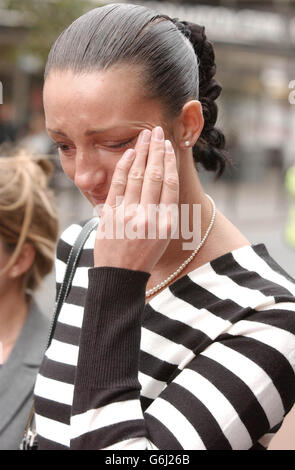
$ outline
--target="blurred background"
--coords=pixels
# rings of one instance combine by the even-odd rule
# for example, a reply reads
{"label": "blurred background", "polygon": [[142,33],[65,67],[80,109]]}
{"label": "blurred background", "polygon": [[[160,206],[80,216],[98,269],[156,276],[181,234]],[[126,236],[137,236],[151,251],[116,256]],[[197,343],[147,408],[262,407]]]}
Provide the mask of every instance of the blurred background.
{"label": "blurred background", "polygon": [[[124,2],[119,3],[131,3],[144,4],[171,16],[205,25],[208,39],[213,42],[216,55],[217,73],[216,77],[224,89],[217,101],[219,112],[217,124],[224,132],[227,138],[227,148],[234,163],[234,169],[228,169],[218,182],[212,173],[201,171],[200,176],[206,190],[214,199],[219,210],[254,244],[263,242],[272,256],[291,276],[295,277],[295,59],[295,0],[199,0],[144,1]],[[57,36],[76,18],[91,8],[116,1],[70,0],[0,0],[0,142],[21,143],[37,153],[48,155],[55,165],[55,173],[52,183],[56,196],[60,215],[60,231],[72,223],[92,216],[92,209],[68,179],[62,174],[58,159],[45,130],[42,98],[43,72],[49,50]],[[291,411],[280,431],[271,442],[270,449],[295,449],[295,410]],[[47,294],[54,291],[54,272],[47,277],[36,297],[44,311],[53,312],[54,296]]]}

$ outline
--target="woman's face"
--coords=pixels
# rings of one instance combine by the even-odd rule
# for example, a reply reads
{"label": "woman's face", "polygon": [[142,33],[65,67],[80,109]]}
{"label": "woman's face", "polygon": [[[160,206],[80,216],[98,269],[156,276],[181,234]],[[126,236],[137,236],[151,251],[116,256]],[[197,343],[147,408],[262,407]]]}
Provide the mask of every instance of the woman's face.
{"label": "woman's face", "polygon": [[75,74],[71,71],[62,72],[52,71],[47,78],[44,87],[44,106],[47,130],[51,138],[57,143],[62,166],[64,171],[75,184],[84,196],[94,205],[104,203],[110,187],[112,177],[116,164],[126,150],[135,146],[139,133],[144,129],[152,129],[158,125],[164,126],[163,117],[163,111],[158,100],[145,100],[141,88],[140,69],[135,67],[121,66],[115,66],[105,71],[80,74]]}

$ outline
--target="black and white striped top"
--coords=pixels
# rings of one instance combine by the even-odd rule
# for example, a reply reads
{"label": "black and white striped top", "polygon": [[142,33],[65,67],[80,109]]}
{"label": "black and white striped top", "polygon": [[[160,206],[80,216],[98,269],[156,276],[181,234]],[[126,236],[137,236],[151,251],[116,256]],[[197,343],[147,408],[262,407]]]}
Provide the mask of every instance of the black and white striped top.
{"label": "black and white striped top", "polygon": [[[35,386],[36,422],[40,449],[149,449],[222,450],[265,449],[295,401],[295,282],[270,255],[263,243],[239,248],[199,267],[161,291],[145,306],[145,289],[150,274],[121,268],[105,267],[93,268],[93,252],[96,230],[93,230],[84,247],[67,300],[61,311],[52,343],[45,355]],[[82,226],[74,224],[64,231],[58,244],[56,264],[57,290],[62,281],[69,252]]]}

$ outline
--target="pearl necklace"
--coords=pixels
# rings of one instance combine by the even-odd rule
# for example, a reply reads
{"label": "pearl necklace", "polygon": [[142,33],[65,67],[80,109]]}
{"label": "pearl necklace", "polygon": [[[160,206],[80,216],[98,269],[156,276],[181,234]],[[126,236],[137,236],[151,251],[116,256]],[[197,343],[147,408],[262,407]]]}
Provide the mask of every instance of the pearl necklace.
{"label": "pearl necklace", "polygon": [[165,286],[181,272],[192,260],[204,243],[208,236],[213,225],[215,219],[216,213],[216,207],[213,199],[207,194],[205,195],[208,197],[212,204],[213,210],[211,221],[207,230],[203,238],[198,246],[194,251],[189,258],[188,258],[180,265],[176,271],[159,284],[152,288],[147,291],[146,292],[146,297],[150,296]]}

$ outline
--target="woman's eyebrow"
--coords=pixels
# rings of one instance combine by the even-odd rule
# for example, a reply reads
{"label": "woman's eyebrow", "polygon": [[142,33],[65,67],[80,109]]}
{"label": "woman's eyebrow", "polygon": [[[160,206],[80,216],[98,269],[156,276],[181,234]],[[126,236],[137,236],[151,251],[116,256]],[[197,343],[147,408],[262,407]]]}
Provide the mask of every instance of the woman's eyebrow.
{"label": "woman's eyebrow", "polygon": [[[87,130],[84,134],[86,136],[90,136],[96,134],[102,133],[110,130],[113,129],[123,128],[125,126],[112,126],[108,128],[95,129],[91,129]],[[54,129],[47,128],[47,131],[67,137],[67,135],[60,130],[58,129],[54,130]]]}
{"label": "woman's eyebrow", "polygon": [[50,133],[60,134],[58,135],[66,136],[66,134],[59,130],[55,130],[48,128],[47,127],[47,131],[52,132]]}

